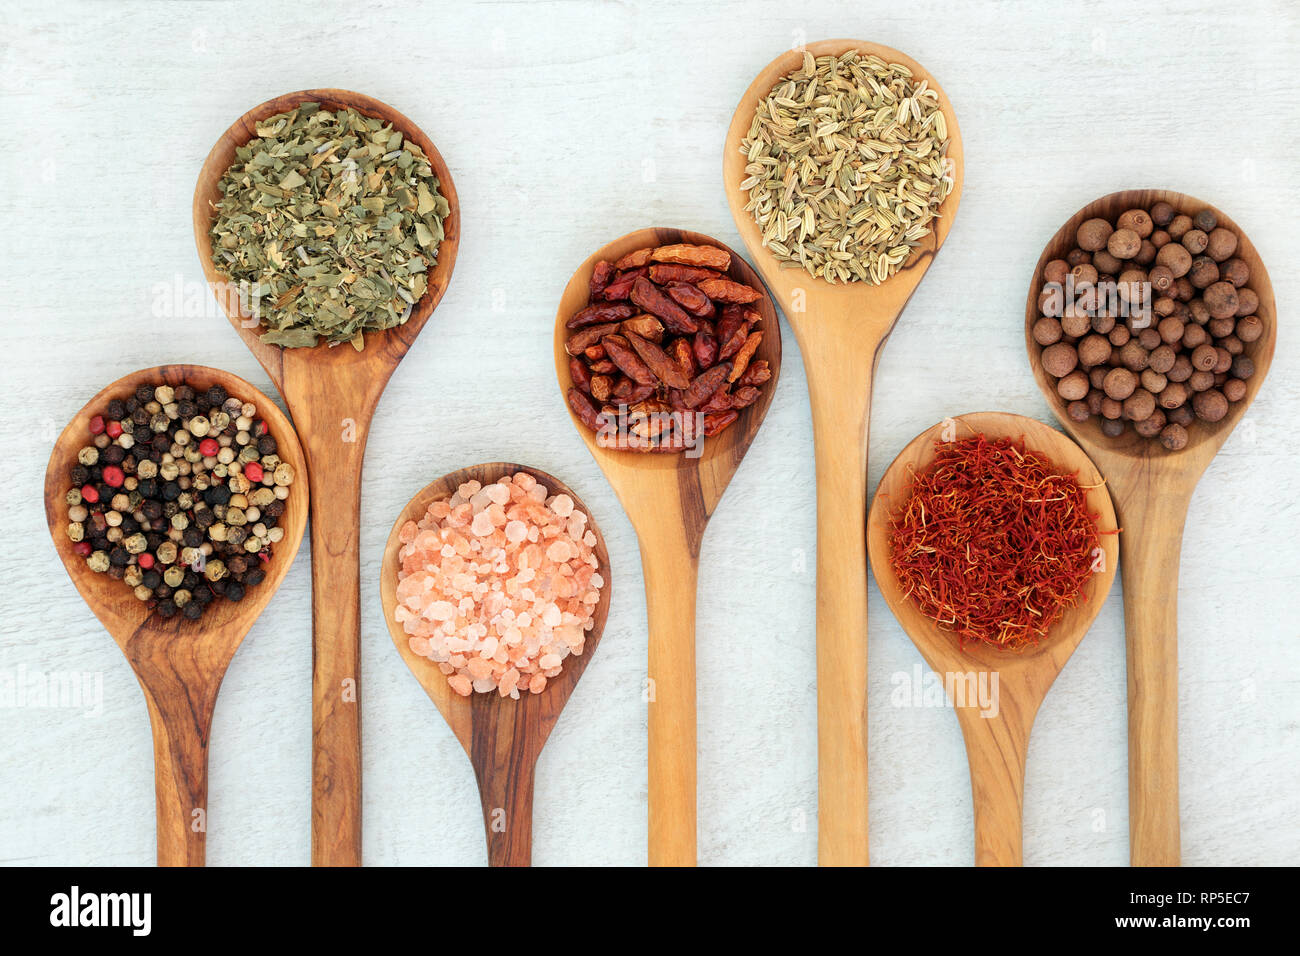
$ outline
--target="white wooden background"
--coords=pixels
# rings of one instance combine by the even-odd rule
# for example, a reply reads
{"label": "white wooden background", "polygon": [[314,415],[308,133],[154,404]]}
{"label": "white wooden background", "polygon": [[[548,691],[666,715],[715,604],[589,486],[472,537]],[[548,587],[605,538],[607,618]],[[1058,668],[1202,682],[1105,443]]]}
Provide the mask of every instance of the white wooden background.
{"label": "white wooden background", "polygon": [[[221,366],[272,392],[265,375],[222,318],[192,313],[156,289],[180,284],[195,309],[210,306],[192,239],[189,208],[197,170],[215,138],[244,110],[279,93],[319,85],[357,89],[397,106],[430,133],[453,171],[463,210],[463,240],[451,289],[390,385],[372,428],[363,493],[364,859],[367,864],[479,864],[486,858],[469,762],[393,649],[381,615],[377,578],[382,545],[397,509],[432,477],[473,462],[510,458],[559,474],[585,497],[610,542],[614,599],[608,632],[538,766],[534,860],[540,864],[640,864],[645,858],[645,613],[638,553],[631,527],[569,422],[552,375],[551,334],[556,301],[571,272],[596,246],[643,225],[681,225],[739,246],[720,180],[722,139],[733,108],[756,72],[781,50],[805,40],[856,35],[906,50],[937,75],[955,105],[966,144],[966,188],[953,233],[894,333],[879,368],[871,446],[871,484],[908,439],[945,415],[996,408],[1052,421],[1025,359],[1021,321],[1027,281],[1044,241],[1083,203],[1120,187],[1167,186],[1216,202],[1246,228],[1272,271],[1282,325],[1270,380],[1203,480],[1192,503],[1181,564],[1181,771],[1184,862],[1191,864],[1289,863],[1300,855],[1296,420],[1300,413],[1293,312],[1300,286],[1295,274],[1300,18],[1290,2],[1192,3],[1159,15],[1127,0],[1074,4],[570,2],[488,3],[39,3],[6,3],[0,16],[0,299],[5,397],[0,415],[0,673],[71,671],[102,675],[102,713],[26,706],[0,708],[0,863],[149,864],[154,854],[151,750],[145,707],[129,668],[60,570],[41,513],[41,480],[56,431],[102,385],[133,369],[178,360]],[[699,614],[700,860],[710,864],[813,864],[816,855],[813,460],[805,376],[793,337],[783,324],[786,364],[769,417],[710,525],[701,560]],[[224,682],[212,737],[208,858],[212,864],[305,864],[308,859],[310,701],[309,552],[304,547],[279,594],[250,634]],[[1126,864],[1128,851],[1124,634],[1119,583],[1040,713],[1029,751],[1024,844],[1027,864]],[[871,584],[871,857],[880,864],[969,864],[973,858],[969,781],[959,728],[947,710],[891,707],[892,680],[921,662]]]}

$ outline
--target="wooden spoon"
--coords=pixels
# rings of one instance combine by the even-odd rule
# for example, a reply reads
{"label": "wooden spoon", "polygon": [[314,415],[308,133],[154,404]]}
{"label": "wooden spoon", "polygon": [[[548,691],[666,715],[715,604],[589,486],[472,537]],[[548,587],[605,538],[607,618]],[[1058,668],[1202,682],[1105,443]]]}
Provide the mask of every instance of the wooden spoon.
{"label": "wooden spoon", "polygon": [[1118,550],[1115,534],[1101,534],[1098,571],[1085,587],[1086,600],[1066,611],[1041,644],[1021,652],[1004,651],[971,641],[961,648],[954,633],[941,630],[903,593],[890,561],[890,517],[909,496],[913,474],[926,468],[935,458],[935,442],[981,433],[992,439],[1010,437],[1047,456],[1065,473],[1076,473],[1081,485],[1093,485],[1086,498],[1102,532],[1117,527],[1111,500],[1098,471],[1084,452],[1064,435],[1040,422],[1012,414],[991,412],[964,415],[932,427],[913,440],[892,463],[879,484],[866,529],[871,566],[884,599],[931,668],[942,677],[957,675],[968,683],[972,674],[993,692],[996,712],[985,716],[981,705],[967,693],[965,707],[959,698],[954,706],[966,742],[973,791],[976,865],[984,866],[1021,866],[1024,774],[1028,740],[1033,721],[1048,690],[1099,612],[1114,579]]}
{"label": "wooden spoon", "polygon": [[[723,432],[704,441],[700,457],[599,448],[594,434],[568,410],[589,450],[620,499],[638,536],[645,580],[649,634],[648,791],[649,865],[682,866],[696,863],[696,739],[695,615],[699,549],[708,521],[764,419],[779,377],[781,344],[777,315],[768,295],[752,305],[762,314],[763,339],[754,358],[768,360],[773,376],[762,387],[760,398]],[[561,299],[556,320],[555,361],[562,397],[572,384],[568,363],[566,321],[589,301],[589,279],[598,260],[614,261],[627,253],[645,247],[681,243],[728,247],[709,236],[675,229],[655,228],[633,232],[599,249],[576,270]],[[730,277],[762,290],[760,278],[740,256],[731,251]]]}
{"label": "wooden spoon", "polygon": [[[308,512],[309,491],[304,456],[289,420],[268,397],[239,377],[217,369],[191,365],[170,365],[133,372],[103,389],[78,412],[57,440],[47,468],[44,492],[46,516],[55,546],[74,585],[122,650],[140,682],[149,711],[154,745],[158,864],[162,866],[202,866],[205,856],[208,742],[216,699],[226,669],[249,629],[279,587],[301,543]],[[141,384],[165,384],[175,387],[184,384],[203,392],[216,384],[245,401],[253,402],[277,441],[279,458],[293,466],[297,474],[279,525],[285,532],[266,568],[267,578],[237,603],[218,598],[197,622],[178,615],[168,620],[149,610],[122,581],[91,571],[66,534],[69,473],[79,450],[90,442],[89,422],[114,398],[128,398]]]}
{"label": "wooden spoon", "polygon": [[[405,116],[378,100],[345,90],[319,89],[291,93],[258,105],[235,122],[216,143],[201,169],[193,203],[194,232],[204,273],[232,324],[284,396],[302,439],[314,487],[311,533],[313,594],[313,740],[312,861],[314,865],[359,865],[361,861],[360,666],[359,543],[361,471],[370,422],[387,382],[445,292],[454,266],[461,229],[457,194],[447,166],[429,138]],[[363,352],[346,346],[287,349],[261,343],[258,322],[244,311],[237,298],[222,291],[230,285],[213,264],[209,232],[222,175],[234,160],[235,150],[254,137],[257,121],[294,108],[304,102],[319,102],[331,109],[353,108],[364,115],[382,118],[425,151],[450,206],[435,268],[428,274],[428,288],[403,325],[384,332],[366,334]]]}
{"label": "wooden spoon", "polygon": [[800,269],[783,268],[762,243],[761,232],[745,207],[749,196],[738,187],[746,177],[741,145],[751,126],[756,106],[783,77],[802,66],[803,50],[786,51],[766,66],[742,96],[725,139],[723,174],[728,201],[743,243],[787,316],[802,352],[809,384],[815,446],[817,485],[817,642],[819,809],[819,861],[824,865],[864,865],[868,863],[867,714],[867,568],[862,535],[867,507],[867,452],[873,374],[885,341],[949,232],[962,194],[963,155],[960,131],[950,103],[934,77],[907,55],[867,41],[838,39],[807,44],[807,51],[818,57],[854,50],[905,66],[938,93],[950,139],[947,155],[953,162],[954,184],[933,229],[898,273],[881,284],[831,284]]}
{"label": "wooden spoon", "polygon": [[[612,581],[606,544],[591,512],[568,486],[543,471],[516,464],[499,462],[476,465],[444,475],[416,494],[396,520],[386,544],[381,573],[381,596],[386,621],[398,651],[449,724],[469,756],[479,785],[490,866],[529,866],[531,861],[534,771],[543,746],[599,643],[609,611]],[[401,528],[408,521],[422,519],[431,503],[451,496],[461,484],[473,480],[485,485],[521,471],[531,475],[553,494],[568,494],[589,519],[588,526],[597,536],[595,551],[605,581],[582,654],[565,659],[562,672],[537,695],[524,691],[518,701],[494,693],[477,693],[465,698],[453,690],[435,663],[413,651],[402,625],[395,620]]]}
{"label": "wooden spoon", "polygon": [[[1177,640],[1178,570],[1183,530],[1192,493],[1203,472],[1254,399],[1268,371],[1275,348],[1277,316],[1271,282],[1259,254],[1244,232],[1225,214],[1201,200],[1168,190],[1129,190],[1106,195],[1082,208],[1051,238],[1035,269],[1026,306],[1026,343],[1036,379],[1059,421],[1098,464],[1110,487],[1122,527],[1121,551],[1127,645],[1129,712],[1130,853],[1132,865],[1165,866],[1180,864],[1177,737],[1178,673]],[[1104,436],[1096,419],[1076,424],[1039,362],[1040,348],[1031,336],[1045,264],[1072,250],[1078,226],[1090,217],[1113,219],[1130,208],[1147,209],[1161,199],[1188,216],[1211,208],[1220,224],[1239,235],[1236,255],[1250,267],[1249,287],[1259,296],[1258,316],[1264,321],[1264,335],[1245,349],[1256,365],[1243,400],[1230,404],[1228,416],[1213,425],[1198,421],[1188,428],[1189,442],[1182,450],[1171,454],[1157,441],[1144,440],[1129,428],[1118,440]]]}

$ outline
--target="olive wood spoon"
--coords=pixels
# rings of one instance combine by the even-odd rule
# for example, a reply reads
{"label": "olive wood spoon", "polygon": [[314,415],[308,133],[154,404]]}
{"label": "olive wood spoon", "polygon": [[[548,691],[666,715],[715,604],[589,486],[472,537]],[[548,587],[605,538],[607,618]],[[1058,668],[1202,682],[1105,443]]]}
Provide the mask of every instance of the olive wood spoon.
{"label": "olive wood spoon", "polygon": [[[1169,190],[1120,191],[1095,200],[1076,213],[1050,240],[1035,268],[1026,305],[1026,344],[1037,383],[1062,425],[1096,462],[1111,488],[1123,533],[1120,546],[1127,646],[1129,721],[1129,812],[1131,864],[1139,866],[1177,866],[1181,859],[1178,784],[1178,679],[1177,624],[1178,572],[1183,530],[1191,497],[1198,480],[1256,396],[1272,361],[1276,338],[1276,309],[1271,282],[1260,256],[1248,237],[1228,216],[1203,201]],[[1098,421],[1074,422],[1041,365],[1031,329],[1039,314],[1037,306],[1044,265],[1074,248],[1074,237],[1081,222],[1094,217],[1113,219],[1130,208],[1147,209],[1161,199],[1188,216],[1211,208],[1221,225],[1234,231],[1240,239],[1235,255],[1251,269],[1247,285],[1257,293],[1264,334],[1244,351],[1255,363],[1243,400],[1230,404],[1227,416],[1213,425],[1198,420],[1188,427],[1189,442],[1182,450],[1170,453],[1156,440],[1143,439],[1130,428],[1116,440],[1102,434]]]}
{"label": "olive wood spoon", "polygon": [[838,55],[852,49],[906,66],[938,93],[950,139],[947,155],[953,162],[954,185],[933,228],[899,271],[879,286],[865,283],[831,284],[800,269],[784,268],[763,245],[761,232],[745,206],[749,195],[740,189],[746,161],[740,150],[758,105],[783,76],[801,67],[803,50],[786,51],[763,69],[743,95],[733,117],[724,147],[723,179],[733,218],[746,248],[784,311],[801,349],[808,378],[815,446],[817,493],[817,680],[818,692],[819,862],[824,865],[866,865],[869,861],[867,746],[867,566],[863,537],[867,506],[867,462],[872,381],[883,344],[948,234],[962,194],[963,154],[960,132],[951,104],[934,77],[908,56],[880,44],[836,38],[806,45],[813,56]]}
{"label": "olive wood spoon", "polygon": [[870,512],[867,535],[871,566],[883,597],[930,667],[941,677],[973,675],[992,691],[995,712],[986,716],[970,695],[953,703],[968,752],[974,809],[975,861],[978,866],[1019,866],[1022,862],[1022,827],[1025,762],[1030,731],[1037,712],[1050,687],[1099,612],[1114,579],[1118,550],[1115,534],[1101,534],[1094,575],[1085,586],[1086,599],[1064,613],[1039,645],[1019,652],[1001,650],[973,641],[961,647],[956,636],[925,616],[901,590],[890,559],[890,518],[909,497],[913,474],[925,469],[935,458],[935,442],[982,433],[990,439],[1012,438],[1039,452],[1090,489],[1086,498],[1102,532],[1116,528],[1112,502],[1098,471],[1086,454],[1063,434],[1035,420],[1007,413],[988,412],[965,415],[934,426],[915,438],[892,463],[879,484]]}
{"label": "olive wood spoon", "polygon": [[[598,447],[595,434],[578,420],[563,399],[576,428],[622,503],[638,536],[645,580],[649,636],[648,661],[648,860],[651,866],[694,866],[697,842],[696,781],[697,732],[696,725],[695,625],[698,558],[706,525],[767,413],[780,374],[781,342],[777,316],[769,295],[752,304],[761,314],[762,341],[754,358],[768,360],[773,376],[762,386],[760,398],[719,435],[705,439],[699,457]],[[571,384],[565,322],[589,302],[589,280],[596,261],[612,261],[643,247],[683,243],[727,247],[709,236],[670,228],[651,228],[631,233],[599,249],[579,267],[565,289],[558,308],[554,343],[556,368],[562,399]],[[740,256],[731,251],[730,277],[763,291],[761,279]]]}
{"label": "olive wood spoon", "polygon": [[[280,585],[301,543],[308,512],[308,480],[303,453],[289,420],[269,398],[245,380],[222,370],[192,365],[169,365],[130,373],[102,390],[76,414],[55,443],[46,472],[44,494],[46,516],[56,549],[77,590],[123,651],[141,686],[149,712],[154,747],[158,865],[163,866],[202,866],[205,858],[208,743],[217,694],[228,665],[251,626]],[[90,418],[102,414],[109,399],[129,397],[141,385],[188,385],[202,392],[217,384],[242,400],[254,403],[278,445],[277,454],[297,472],[279,525],[285,532],[266,567],[267,577],[236,604],[219,597],[196,622],[177,615],[167,620],[151,610],[122,581],[91,571],[69,541],[66,496],[79,449],[90,442]]]}
{"label": "olive wood spoon", "polygon": [[[205,276],[234,327],[283,394],[303,442],[315,490],[311,527],[313,598],[313,727],[311,857],[313,865],[361,865],[360,657],[359,539],[361,472],[370,423],[384,387],[447,289],[455,262],[460,232],[460,214],[455,187],[445,163],[430,139],[407,117],[378,100],[345,90],[319,89],[285,94],[253,108],[227,130],[212,149],[201,170],[193,202],[194,233]],[[331,109],[353,108],[364,115],[382,118],[425,151],[450,207],[435,267],[428,273],[428,288],[404,324],[388,331],[366,334],[363,352],[347,346],[286,349],[261,343],[258,321],[245,313],[236,296],[227,293],[229,283],[213,264],[209,231],[222,175],[234,160],[235,150],[253,138],[257,121],[294,108],[304,102],[319,102]]]}
{"label": "olive wood spoon", "polygon": [[[381,597],[386,621],[397,650],[448,723],[470,759],[479,786],[490,866],[528,866],[531,862],[534,774],[540,752],[599,643],[608,615],[612,589],[607,546],[591,512],[568,486],[543,471],[512,463],[486,463],[455,471],[434,481],[414,496],[399,516],[386,543],[381,572]],[[450,497],[462,483],[475,480],[484,486],[521,471],[531,475],[552,494],[567,494],[588,518],[588,528],[596,534],[595,551],[604,583],[582,653],[565,659],[560,675],[550,680],[539,695],[523,690],[518,701],[492,693],[475,693],[467,698],[453,691],[436,663],[412,651],[407,634],[395,618],[401,528],[407,521],[423,519],[431,502]]]}

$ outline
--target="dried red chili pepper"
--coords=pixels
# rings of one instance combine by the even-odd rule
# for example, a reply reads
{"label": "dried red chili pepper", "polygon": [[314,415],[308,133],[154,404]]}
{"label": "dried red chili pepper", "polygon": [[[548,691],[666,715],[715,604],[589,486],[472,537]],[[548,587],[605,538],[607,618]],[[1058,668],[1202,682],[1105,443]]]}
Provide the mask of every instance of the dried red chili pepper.
{"label": "dried red chili pepper", "polygon": [[676,334],[692,334],[698,330],[698,323],[649,279],[642,276],[635,280],[630,294],[632,302],[661,319],[668,330]]}

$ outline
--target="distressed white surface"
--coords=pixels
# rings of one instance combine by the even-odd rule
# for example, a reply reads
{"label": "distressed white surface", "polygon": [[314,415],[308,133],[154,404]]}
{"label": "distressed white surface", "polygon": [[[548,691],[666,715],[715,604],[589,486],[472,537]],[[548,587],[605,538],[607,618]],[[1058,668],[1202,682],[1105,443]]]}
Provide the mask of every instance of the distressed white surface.
{"label": "distressed white surface", "polygon": [[[7,141],[0,153],[0,301],[5,395],[0,425],[1,670],[84,671],[103,675],[102,714],[30,707],[0,710],[0,863],[147,864],[154,858],[151,749],[145,707],[128,667],[60,570],[39,506],[46,459],[57,429],[100,386],[136,368],[177,360],[221,366],[271,392],[269,380],[222,319],[155,313],[155,285],[201,281],[189,220],[194,179],[211,143],[244,110],[278,93],[325,84],[360,90],[395,105],[430,133],[452,169],[462,204],[464,237],[451,289],[389,387],[372,429],[362,496],[366,864],[479,864],[485,859],[477,799],[467,759],[393,649],[381,615],[377,579],[381,548],[397,509],[432,477],[473,462],[512,458],[560,475],[584,497],[609,540],[615,598],[606,637],[542,757],[537,781],[535,862],[641,864],[645,854],[645,613],[637,548],[629,524],[569,422],[553,379],[550,338],[556,300],[574,267],[603,242],[648,224],[687,226],[739,247],[720,181],[721,142],[733,108],[756,72],[791,43],[835,36],[863,36],[910,52],[939,78],[956,107],[966,145],[966,190],[952,235],[893,335],[879,369],[871,443],[871,484],[908,440],[944,415],[995,408],[1052,420],[1026,363],[1021,326],[1026,283],[1044,241],[1084,202],[1120,187],[1167,186],[1215,201],[1243,225],[1271,267],[1282,323],[1272,374],[1247,419],[1202,480],[1191,507],[1181,566],[1181,776],[1184,861],[1190,864],[1293,863],[1299,854],[1297,484],[1293,432],[1300,407],[1294,340],[1297,116],[1297,8],[1287,2],[1195,3],[1163,15],[1136,4],[758,3],[281,3],[6,3],[0,16],[0,101]],[[699,612],[700,860],[712,864],[813,864],[816,856],[813,459],[804,373],[793,337],[783,324],[786,362],[769,418],[710,525],[701,560]],[[307,547],[237,657],[224,684],[212,736],[208,857],[212,864],[305,864],[308,859],[310,700],[309,556]],[[1125,864],[1128,850],[1124,643],[1119,584],[1041,711],[1029,750],[1024,857],[1029,864]],[[921,661],[871,585],[871,857],[880,864],[969,864],[973,857],[968,773],[957,723],[946,710],[891,707],[891,678]]]}

